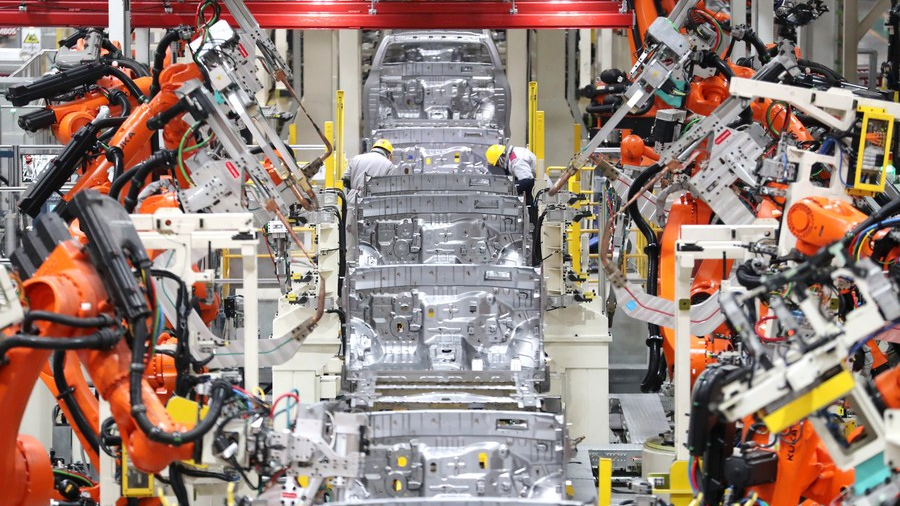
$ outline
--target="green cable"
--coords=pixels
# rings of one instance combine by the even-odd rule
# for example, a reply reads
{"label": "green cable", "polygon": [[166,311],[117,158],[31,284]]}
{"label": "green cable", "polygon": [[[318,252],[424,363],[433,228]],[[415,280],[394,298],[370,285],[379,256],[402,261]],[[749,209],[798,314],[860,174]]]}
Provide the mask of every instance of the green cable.
{"label": "green cable", "polygon": [[197,122],[190,126],[183,136],[179,144],[177,152],[177,159],[179,168],[183,176],[190,186],[194,186],[193,182],[189,175],[188,175],[184,166],[183,159],[185,144],[190,135],[200,126],[200,122]]}
{"label": "green cable", "polygon": [[184,151],[185,153],[194,151],[202,148],[206,146],[211,140],[214,135],[210,135],[199,144],[196,144],[193,146],[186,147]]}
{"label": "green cable", "polygon": [[[766,112],[766,122],[771,134],[779,137],[780,133],[774,129],[774,127],[772,123],[775,119],[771,117],[771,113],[775,105],[782,105],[783,108],[786,108],[787,104],[782,101],[773,101],[767,109]],[[786,118],[785,122],[789,121],[789,118]]]}
{"label": "green cable", "polygon": [[700,117],[696,117],[683,127],[682,132],[683,133],[687,132],[693,125],[701,120],[701,118]]}
{"label": "green cable", "polygon": [[89,478],[79,475],[68,472],[64,470],[58,469],[53,469],[53,473],[57,474],[78,480],[90,487],[95,485]]}

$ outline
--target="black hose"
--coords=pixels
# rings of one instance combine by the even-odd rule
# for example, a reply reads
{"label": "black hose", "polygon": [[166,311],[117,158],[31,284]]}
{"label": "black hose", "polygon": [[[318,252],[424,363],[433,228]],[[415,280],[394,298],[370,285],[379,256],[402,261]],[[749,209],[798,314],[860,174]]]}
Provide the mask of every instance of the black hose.
{"label": "black hose", "polygon": [[114,63],[121,67],[125,68],[132,71],[136,77],[150,77],[150,69],[144,64],[132,59],[124,58],[111,58],[113,59],[106,58],[106,61],[111,64]]}
{"label": "black hose", "polygon": [[165,34],[158,44],[154,55],[152,73],[152,82],[150,90],[150,98],[154,97],[160,92],[160,75],[164,67],[166,52],[169,46],[181,38],[177,29],[170,29]]}
{"label": "black hose", "polygon": [[16,334],[0,341],[0,364],[9,361],[5,354],[15,348],[24,348],[48,350],[100,349],[110,349],[118,342],[121,337],[120,329],[106,327],[90,335],[73,337],[48,337],[24,334]]}
{"label": "black hose", "polygon": [[[643,249],[647,257],[647,263],[648,267],[646,285],[646,292],[654,297],[658,292],[659,247],[657,235],[640,213],[638,202],[634,201],[627,209],[630,217],[646,240],[647,246]],[[647,343],[650,348],[651,355],[644,381],[641,386],[642,390],[651,391],[660,388],[657,384],[659,367],[659,355],[661,344],[656,342],[661,334],[659,326],[651,323],[648,327],[649,335]],[[643,188],[648,182],[662,171],[663,167],[657,163],[643,170],[635,179],[629,189],[627,200],[633,199]]]}
{"label": "black hose", "polygon": [[230,474],[207,471],[199,469],[195,469],[184,465],[179,465],[179,473],[185,476],[199,478],[209,478],[229,482],[235,482],[240,481],[241,477],[237,474],[228,475]]}
{"label": "black hose", "polygon": [[122,109],[122,110],[118,117],[123,118],[127,118],[131,112],[131,104],[126,94],[118,89],[112,89],[108,92],[110,104],[117,103]]}
{"label": "black hose", "polygon": [[348,331],[346,313],[342,309],[338,308],[334,308],[332,309],[326,310],[326,313],[333,314],[337,314],[339,318],[341,325],[340,348],[339,356],[343,358],[345,356],[347,344],[348,336]]}
{"label": "black hose", "polygon": [[131,169],[126,173],[131,174],[130,180],[131,184],[128,193],[124,200],[124,207],[129,213],[133,212],[137,204],[138,197],[146,179],[150,173],[156,170],[165,168],[175,163],[175,152],[171,150],[163,150],[155,153],[148,158]]}
{"label": "black hose", "polygon": [[180,464],[174,463],[169,466],[169,485],[173,492],[179,505],[189,506],[190,505],[188,493],[181,474]]}
{"label": "black hose", "polygon": [[142,395],[142,381],[145,368],[144,364],[145,344],[148,334],[145,322],[139,320],[131,326],[136,329],[134,336],[129,386],[130,388],[131,414],[139,428],[150,440],[168,445],[179,446],[197,441],[212,429],[220,415],[226,400],[232,393],[232,388],[230,384],[222,380],[215,380],[211,387],[210,400],[207,414],[191,429],[185,432],[165,432],[152,422],[147,415]]}
{"label": "black hose", "polygon": [[122,189],[129,179],[133,176],[135,171],[140,167],[140,163],[124,172],[123,174],[113,180],[113,181],[108,194],[111,198],[118,200]]}
{"label": "black hose", "polygon": [[120,177],[124,172],[124,154],[121,148],[112,145],[106,152],[106,159],[113,164],[113,180]]}
{"label": "black hose", "polygon": [[801,68],[805,67],[816,73],[825,77],[837,83],[845,81],[844,75],[843,76],[832,69],[822,64],[812,61],[803,59],[799,59],[798,64]]}
{"label": "black hose", "polygon": [[532,266],[536,267],[542,264],[541,234],[542,226],[547,213],[546,209],[544,212],[539,215],[533,231],[532,248]]}
{"label": "black hose", "polygon": [[105,73],[114,77],[120,80],[135,100],[140,103],[145,103],[146,98],[133,80],[120,69],[110,65],[106,69]]}
{"label": "black hose", "polygon": [[706,51],[703,56],[702,64],[707,67],[711,67],[715,69],[728,79],[731,79],[735,77],[735,73],[727,63],[716,53],[712,51]]}
{"label": "black hose", "polygon": [[762,276],[754,273],[752,269],[748,264],[745,263],[738,266],[736,270],[736,278],[739,283],[746,288],[751,290],[761,285],[762,283]]}
{"label": "black hose", "polygon": [[115,459],[120,458],[117,454],[111,450],[110,446],[120,447],[122,443],[121,436],[115,436],[110,434],[110,430],[115,423],[114,417],[110,417],[101,422],[99,437],[100,437],[100,449],[109,456]]}
{"label": "black hose", "polygon": [[331,188],[326,191],[334,193],[339,197],[341,201],[340,216],[338,216],[339,224],[339,261],[338,284],[338,296],[342,296],[344,281],[347,269],[347,228],[348,206],[346,194],[340,188]]}
{"label": "black hose", "polygon": [[187,106],[184,101],[180,100],[171,107],[148,119],[146,123],[147,128],[151,130],[159,130],[163,128],[171,121],[180,114],[181,114],[187,111]]}
{"label": "black hose", "polygon": [[79,318],[73,316],[45,311],[34,310],[26,313],[23,322],[23,328],[30,329],[34,321],[46,321],[74,328],[84,328],[105,327],[115,324],[114,318],[106,314],[102,314],[96,317]]}
{"label": "black hose", "polygon": [[108,57],[116,58],[122,54],[119,48],[114,45],[108,38],[102,38],[101,43],[101,48],[108,50]]}
{"label": "black hose", "polygon": [[100,129],[111,127],[115,127],[119,126],[124,123],[128,119],[125,117],[109,117],[102,119],[95,120],[91,123],[99,130]]}
{"label": "black hose", "polygon": [[193,383],[190,373],[191,365],[195,363],[190,353],[188,342],[188,319],[191,309],[189,304],[190,296],[187,286],[183,279],[168,271],[160,269],[153,269],[150,274],[155,277],[167,278],[179,284],[175,302],[176,318],[175,325],[176,349],[173,357],[175,362],[176,376],[175,395],[187,396]]}
{"label": "black hose", "polygon": [[127,95],[123,92],[117,89],[113,89],[109,91],[109,100],[110,104],[117,103],[121,108],[121,113],[115,118],[122,119],[98,136],[98,140],[102,142],[106,142],[113,137],[120,127],[131,113],[131,105]]}
{"label": "black hose", "polygon": [[97,432],[90,424],[74,397],[73,390],[69,385],[65,376],[65,369],[66,351],[59,350],[53,353],[52,362],[52,367],[55,385],[59,393],[57,399],[63,401],[69,412],[71,421],[83,436],[86,442],[95,453],[99,453],[99,436]]}

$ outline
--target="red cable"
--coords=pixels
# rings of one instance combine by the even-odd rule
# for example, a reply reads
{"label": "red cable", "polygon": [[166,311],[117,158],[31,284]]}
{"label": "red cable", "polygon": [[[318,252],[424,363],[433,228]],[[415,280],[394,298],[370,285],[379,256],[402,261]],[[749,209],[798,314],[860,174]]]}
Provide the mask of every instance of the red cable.
{"label": "red cable", "polygon": [[770,338],[765,336],[763,331],[761,331],[760,326],[766,322],[778,319],[774,316],[765,316],[758,321],[755,325],[755,330],[757,335],[763,343],[775,343],[784,341],[787,337],[782,336]]}
{"label": "red cable", "polygon": [[276,398],[271,407],[270,412],[270,418],[274,418],[275,411],[278,404],[281,400],[287,397],[291,397],[296,401],[299,406],[300,402],[300,399],[298,395],[292,392],[287,392],[283,394]]}

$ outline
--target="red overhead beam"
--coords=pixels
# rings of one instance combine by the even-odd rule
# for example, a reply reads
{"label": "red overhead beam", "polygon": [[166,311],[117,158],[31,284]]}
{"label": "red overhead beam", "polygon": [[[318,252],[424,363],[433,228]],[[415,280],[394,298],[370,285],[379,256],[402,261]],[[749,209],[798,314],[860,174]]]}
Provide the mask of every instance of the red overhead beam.
{"label": "red overhead beam", "polygon": [[[302,29],[481,29],[594,28],[621,28],[633,26],[633,15],[629,12],[620,12],[621,3],[613,0],[526,0],[513,3],[501,0],[484,0],[472,1],[456,0],[382,1],[373,3],[356,0],[320,0],[316,1],[252,0],[245,3],[263,28]],[[73,1],[69,0],[0,0],[0,26],[66,26],[71,27],[108,26],[108,4],[106,0]],[[196,2],[136,0],[131,2],[131,24],[133,28],[162,28],[195,23]],[[223,16],[230,20],[223,4]],[[514,4],[517,12],[510,12]],[[368,12],[374,6],[375,14]]]}

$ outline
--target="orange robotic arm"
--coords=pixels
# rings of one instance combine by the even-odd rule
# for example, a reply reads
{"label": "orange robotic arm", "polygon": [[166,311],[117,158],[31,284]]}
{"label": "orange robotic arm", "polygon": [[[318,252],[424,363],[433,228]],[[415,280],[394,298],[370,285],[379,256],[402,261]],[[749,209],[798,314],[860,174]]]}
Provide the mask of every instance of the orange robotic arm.
{"label": "orange robotic arm", "polygon": [[[174,106],[179,101],[174,92],[180,85],[189,80],[202,78],[202,74],[195,64],[179,64],[166,67],[161,76],[162,90],[148,103],[136,108],[116,133],[109,145],[122,150],[124,166],[128,167],[148,157],[151,137],[157,133],[147,126],[147,121],[162,112]],[[108,172],[112,167],[112,163],[104,157],[95,160],[68,193],[64,196],[64,200],[69,201],[80,191],[90,188],[97,189],[108,188],[109,182]],[[176,147],[187,128],[183,121],[179,118],[169,123],[164,132],[164,141],[170,149]]]}
{"label": "orange robotic arm", "polygon": [[[59,143],[68,144],[75,132],[95,119],[101,107],[109,105],[111,116],[122,116],[122,106],[111,102],[111,97],[107,97],[101,90],[93,90],[82,97],[68,102],[49,106],[45,109],[21,116],[18,121],[20,126],[25,129],[33,132],[50,126]],[[152,78],[146,77],[134,79],[135,85],[146,95],[149,91]],[[132,95],[125,95],[130,105],[129,110],[139,105]],[[126,87],[120,83],[111,87],[121,93],[125,93]]]}
{"label": "orange robotic arm", "polygon": [[867,216],[847,202],[820,197],[807,197],[796,202],[787,211],[787,224],[790,230],[797,238],[796,248],[802,253],[809,255],[813,254],[822,247],[833,243],[842,238],[857,225],[865,220]]}

